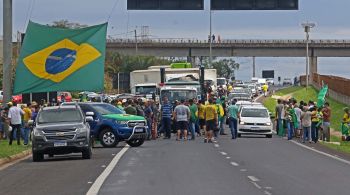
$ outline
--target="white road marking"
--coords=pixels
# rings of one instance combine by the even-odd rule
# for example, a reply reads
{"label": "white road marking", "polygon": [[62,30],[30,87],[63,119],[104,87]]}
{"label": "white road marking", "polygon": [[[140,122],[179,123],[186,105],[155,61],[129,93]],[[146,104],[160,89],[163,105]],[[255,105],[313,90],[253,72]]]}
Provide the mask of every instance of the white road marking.
{"label": "white road marking", "polygon": [[100,166],[103,168],[104,168],[107,166],[105,165]]}
{"label": "white road marking", "polygon": [[255,182],[251,182],[256,188],[261,189],[263,188]]}
{"label": "white road marking", "polygon": [[[231,165],[235,166],[239,166],[239,164],[235,162],[230,162]],[[242,169],[241,170],[242,172]]]}
{"label": "white road marking", "polygon": [[247,176],[251,181],[256,182],[261,181],[259,179],[254,176]]}
{"label": "white road marking", "polygon": [[129,146],[127,145],[115,156],[107,167],[95,181],[86,194],[87,195],[97,195],[101,187],[106,179],[116,166],[119,161],[121,158],[129,148]]}
{"label": "white road marking", "polygon": [[265,187],[265,189],[272,189],[272,187]]}
{"label": "white road marking", "polygon": [[112,155],[113,156],[115,156],[114,152]]}
{"label": "white road marking", "polygon": [[228,154],[224,152],[219,152],[223,155],[226,156]]}
{"label": "white road marking", "polygon": [[248,170],[244,169],[240,169],[241,172],[246,172]]}
{"label": "white road marking", "polygon": [[232,157],[227,156],[226,159],[230,159]]}
{"label": "white road marking", "polygon": [[214,144],[215,147],[219,147],[219,144]]}
{"label": "white road marking", "polygon": [[328,157],[333,159],[344,163],[348,165],[350,165],[350,161],[348,161],[344,159],[337,157],[327,153],[314,149],[304,145],[296,141],[292,140],[291,141],[291,142],[306,149],[307,149],[320,154]]}
{"label": "white road marking", "polygon": [[90,181],[89,180],[88,184],[92,184],[94,182]]}
{"label": "white road marking", "polygon": [[267,191],[264,191],[264,194],[268,195],[272,195],[273,194]]}

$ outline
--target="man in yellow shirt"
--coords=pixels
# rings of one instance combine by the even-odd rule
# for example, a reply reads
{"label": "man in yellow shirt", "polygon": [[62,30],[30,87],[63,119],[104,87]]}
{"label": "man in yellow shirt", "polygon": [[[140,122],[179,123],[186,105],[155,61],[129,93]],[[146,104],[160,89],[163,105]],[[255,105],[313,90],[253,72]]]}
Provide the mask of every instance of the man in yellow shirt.
{"label": "man in yellow shirt", "polygon": [[268,85],[265,83],[262,87],[263,92],[265,97],[266,97],[268,89]]}
{"label": "man in yellow shirt", "polygon": [[30,128],[28,124],[28,122],[31,118],[32,112],[30,108],[28,107],[30,106],[28,103],[27,105],[22,107],[23,112],[24,112],[23,116],[23,120],[24,128],[23,127],[24,135],[24,145],[28,145],[29,140]]}
{"label": "man in yellow shirt", "polygon": [[205,113],[205,107],[207,107],[203,104],[202,100],[199,100],[197,105],[198,107],[198,111],[199,125],[201,130],[201,134],[203,131],[203,135],[205,135],[205,131],[206,125],[204,113]]}
{"label": "man in yellow shirt", "polygon": [[213,100],[211,99],[209,99],[209,104],[205,107],[204,112],[205,119],[206,123],[206,132],[204,142],[207,143],[212,143],[213,132],[216,127],[218,122],[217,119],[217,108],[215,104],[213,104]]}

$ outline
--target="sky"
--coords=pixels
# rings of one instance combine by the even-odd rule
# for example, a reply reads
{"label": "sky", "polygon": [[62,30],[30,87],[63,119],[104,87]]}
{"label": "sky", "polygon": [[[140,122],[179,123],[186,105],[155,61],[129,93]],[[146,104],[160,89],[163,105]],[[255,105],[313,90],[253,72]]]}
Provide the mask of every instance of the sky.
{"label": "sky", "polygon": [[[116,38],[132,38],[133,33],[126,33],[136,29],[139,33],[142,26],[149,26],[149,34],[151,38],[192,38],[206,40],[209,33],[209,0],[205,0],[205,10],[199,11],[126,11],[126,0],[27,0],[13,0],[13,25],[14,39],[17,31],[24,32],[29,19],[42,24],[48,24],[58,20],[65,19],[74,22],[91,25],[109,21],[108,34]],[[308,21],[316,23],[316,27],[311,30],[311,39],[350,39],[350,14],[349,10],[350,0],[299,0],[299,10],[285,11],[212,11],[212,27],[214,35],[220,35],[221,39],[304,39],[305,34],[301,26],[302,22]],[[306,59],[299,58],[256,58],[258,76],[263,69],[274,69],[282,75],[290,78],[303,73]],[[333,74],[350,78],[350,71],[350,58],[321,58],[319,62],[319,72],[325,74]],[[248,58],[235,58],[242,64],[237,76],[247,78],[252,72],[251,68],[252,60]],[[3,14],[0,14],[0,36],[3,30]],[[285,68],[291,68],[293,71],[283,72]],[[3,0],[1,0],[0,8],[2,12]]]}

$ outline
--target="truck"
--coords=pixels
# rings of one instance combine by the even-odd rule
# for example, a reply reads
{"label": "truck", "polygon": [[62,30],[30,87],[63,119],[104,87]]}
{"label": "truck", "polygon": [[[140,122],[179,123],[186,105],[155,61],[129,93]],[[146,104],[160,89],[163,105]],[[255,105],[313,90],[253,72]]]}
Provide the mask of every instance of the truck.
{"label": "truck", "polygon": [[[160,90],[160,100],[163,100],[164,97],[168,97],[169,102],[173,104],[174,104],[175,100],[179,100],[177,101],[183,100],[187,100],[197,98],[197,90],[195,87],[191,86],[186,86],[188,87],[182,86],[170,85],[172,86],[163,86]],[[162,103],[162,101],[159,102]]]}
{"label": "truck", "polygon": [[[168,82],[176,80],[176,79],[181,77],[188,81],[199,81],[199,68],[170,68],[170,66],[153,66],[145,70],[136,70],[130,73],[130,84],[131,92],[132,94],[136,94],[136,85],[141,85],[150,84],[152,85],[161,83],[160,72],[160,68],[165,68],[165,81]],[[207,81],[212,81],[210,82],[212,85],[212,89],[216,89],[217,84],[216,83],[217,73],[216,69],[204,69],[205,73],[204,80]],[[159,88],[158,85],[157,88]]]}

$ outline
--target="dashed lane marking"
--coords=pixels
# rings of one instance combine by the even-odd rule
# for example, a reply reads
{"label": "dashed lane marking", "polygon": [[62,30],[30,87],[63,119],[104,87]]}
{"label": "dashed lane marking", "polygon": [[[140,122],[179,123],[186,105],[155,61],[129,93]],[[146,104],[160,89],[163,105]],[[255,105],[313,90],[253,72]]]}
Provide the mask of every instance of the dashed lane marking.
{"label": "dashed lane marking", "polygon": [[251,182],[256,188],[261,189],[263,188],[255,182]]}
{"label": "dashed lane marking", "polygon": [[246,172],[248,170],[246,169],[240,169],[241,172]]}
{"label": "dashed lane marking", "polygon": [[232,157],[227,156],[226,159],[230,159]]}
{"label": "dashed lane marking", "polygon": [[[230,162],[231,165],[235,166],[239,166],[239,164],[235,162]],[[243,170],[242,168],[241,171]]]}
{"label": "dashed lane marking", "polygon": [[226,156],[228,154],[225,152],[219,152],[223,155]]}
{"label": "dashed lane marking", "polygon": [[251,181],[256,182],[261,181],[259,179],[254,176],[247,176]]}
{"label": "dashed lane marking", "polygon": [[219,147],[219,144],[214,144],[215,147]]}
{"label": "dashed lane marking", "polygon": [[110,163],[97,179],[95,181],[90,188],[86,195],[97,195],[104,182],[109,175],[113,170],[114,169],[121,158],[129,148],[129,147],[127,144],[112,160]]}
{"label": "dashed lane marking", "polygon": [[272,195],[273,194],[265,190],[264,193],[264,194],[268,195]]}

